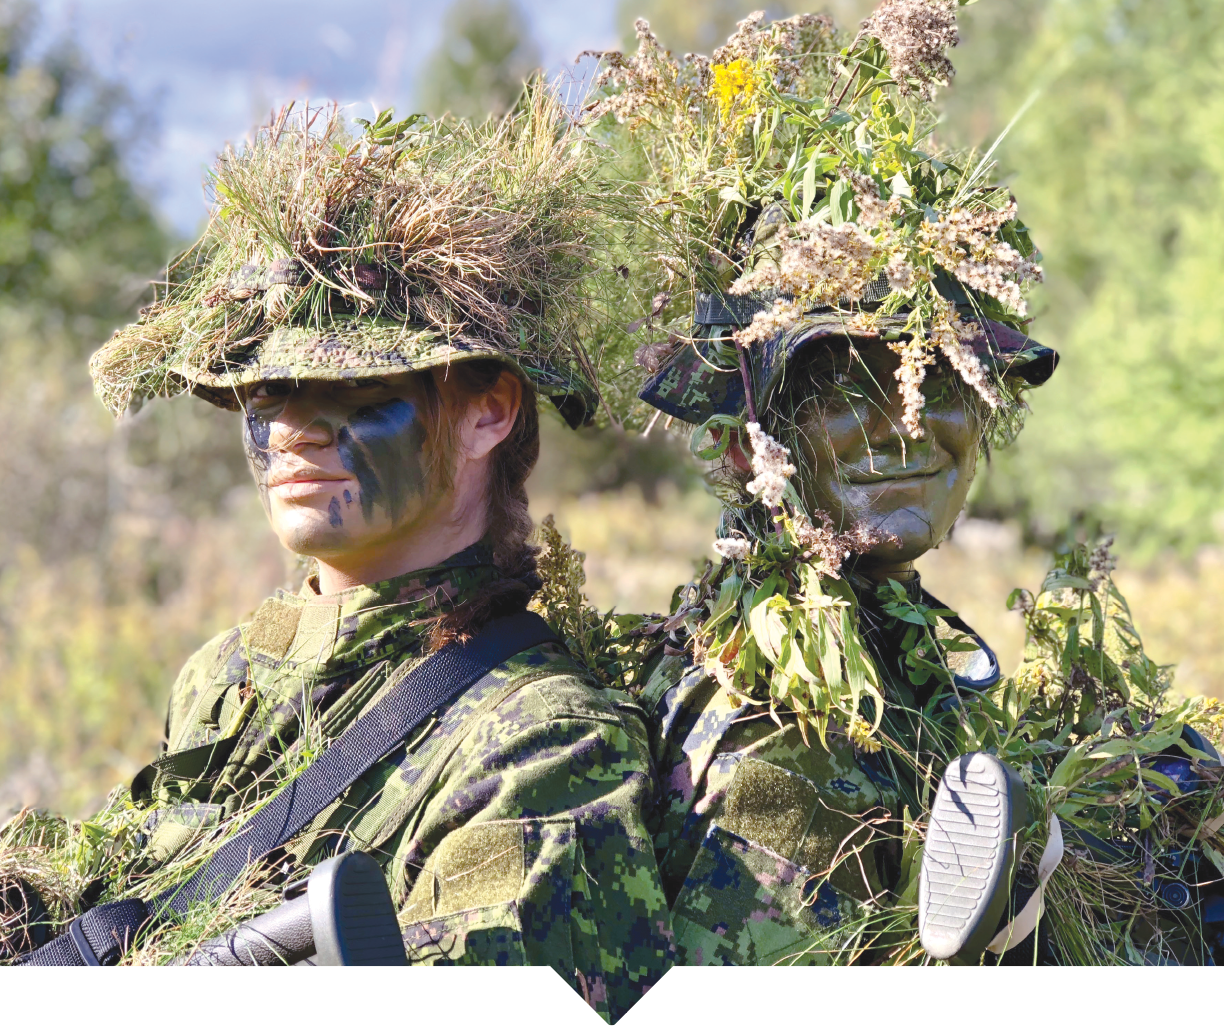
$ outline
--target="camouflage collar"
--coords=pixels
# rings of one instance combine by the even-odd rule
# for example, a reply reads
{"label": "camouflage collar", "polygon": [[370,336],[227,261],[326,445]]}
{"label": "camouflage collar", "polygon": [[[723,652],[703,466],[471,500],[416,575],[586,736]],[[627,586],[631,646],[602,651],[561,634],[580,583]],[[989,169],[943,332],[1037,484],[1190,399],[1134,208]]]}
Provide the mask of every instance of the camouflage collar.
{"label": "camouflage collar", "polygon": [[276,668],[278,674],[294,673],[316,677],[351,671],[357,666],[420,649],[429,620],[473,598],[502,575],[493,564],[491,545],[482,540],[433,567],[417,570],[371,585],[361,585],[328,595],[318,595],[309,579],[297,594],[281,590],[262,604],[246,629],[247,643],[255,661]]}

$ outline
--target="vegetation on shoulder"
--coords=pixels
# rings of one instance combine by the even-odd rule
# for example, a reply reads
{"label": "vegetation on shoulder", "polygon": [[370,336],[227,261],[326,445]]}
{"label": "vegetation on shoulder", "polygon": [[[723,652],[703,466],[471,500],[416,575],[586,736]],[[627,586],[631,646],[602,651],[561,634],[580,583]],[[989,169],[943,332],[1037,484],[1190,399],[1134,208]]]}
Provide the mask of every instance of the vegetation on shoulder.
{"label": "vegetation on shoulder", "polygon": [[[1018,671],[981,695],[955,689],[952,668],[959,639],[919,627],[909,642],[922,656],[905,660],[912,684],[922,684],[933,671],[954,687],[954,702],[891,710],[879,735],[901,781],[917,781],[904,787],[906,854],[897,903],[871,916],[854,945],[884,946],[893,961],[922,959],[914,928],[920,851],[928,803],[932,800],[944,765],[961,753],[986,750],[1019,770],[1028,788],[1029,824],[1017,839],[1022,880],[1034,881],[1056,817],[1067,852],[1048,882],[1042,929],[1066,964],[1155,964],[1180,957],[1174,947],[1198,936],[1197,903],[1172,901],[1170,887],[1195,887],[1200,871],[1209,879],[1224,871],[1224,767],[1196,741],[1194,730],[1218,746],[1224,721],[1217,701],[1181,698],[1171,691],[1172,672],[1147,657],[1125,600],[1114,583],[1108,540],[1061,554],[1036,594],[1017,588],[1011,603],[1024,613],[1028,630],[1025,658]],[[919,623],[931,612],[895,593],[890,611],[905,623]],[[923,753],[913,751],[899,738],[921,736]]]}

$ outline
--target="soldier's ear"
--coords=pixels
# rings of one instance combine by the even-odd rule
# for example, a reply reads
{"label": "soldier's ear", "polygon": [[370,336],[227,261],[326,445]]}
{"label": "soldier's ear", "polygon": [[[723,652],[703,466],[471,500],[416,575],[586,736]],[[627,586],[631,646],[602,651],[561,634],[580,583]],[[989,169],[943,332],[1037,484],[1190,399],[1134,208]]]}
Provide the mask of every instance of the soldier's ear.
{"label": "soldier's ear", "polygon": [[[732,436],[727,452],[727,456],[738,469],[746,473],[751,473],[751,461],[744,451],[740,443],[738,430],[731,429]],[[723,429],[719,427],[711,428],[711,433],[716,443],[721,441]]]}
{"label": "soldier's ear", "polygon": [[469,459],[478,459],[488,454],[510,434],[517,420],[523,399],[523,383],[512,371],[504,370],[493,385],[486,391],[470,398],[462,429],[462,444]]}

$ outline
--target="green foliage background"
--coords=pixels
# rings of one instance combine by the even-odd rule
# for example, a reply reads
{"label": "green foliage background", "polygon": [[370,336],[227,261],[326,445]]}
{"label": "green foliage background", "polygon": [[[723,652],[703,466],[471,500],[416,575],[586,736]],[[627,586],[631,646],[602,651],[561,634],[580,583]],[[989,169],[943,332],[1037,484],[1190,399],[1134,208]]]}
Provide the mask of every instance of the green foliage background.
{"label": "green foliage background", "polygon": [[1064,352],[1064,364],[1049,386],[1032,397],[1033,415],[1022,444],[1002,456],[977,501],[982,510],[1022,513],[1036,534],[1050,534],[1075,513],[1098,519],[1118,534],[1127,555],[1153,557],[1169,545],[1184,553],[1218,538],[1224,501],[1224,419],[1220,418],[1224,365],[1224,297],[1215,283],[1224,259],[1224,5],[1196,0],[1062,0],[1043,4],[1024,55],[1010,71],[1016,105],[1028,87],[1043,91],[1003,150],[1005,163],[1018,169],[1014,187],[1047,257],[1046,310],[1035,326]]}

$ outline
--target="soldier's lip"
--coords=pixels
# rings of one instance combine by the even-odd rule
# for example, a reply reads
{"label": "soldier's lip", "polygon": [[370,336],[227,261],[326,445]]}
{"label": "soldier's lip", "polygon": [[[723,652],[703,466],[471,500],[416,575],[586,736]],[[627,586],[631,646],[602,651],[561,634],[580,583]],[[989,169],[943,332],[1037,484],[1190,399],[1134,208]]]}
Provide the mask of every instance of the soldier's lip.
{"label": "soldier's lip", "polygon": [[310,494],[323,490],[325,486],[348,482],[348,477],[300,472],[290,477],[274,478],[268,484],[269,489],[274,489],[291,494]]}
{"label": "soldier's lip", "polygon": [[931,479],[944,472],[946,468],[942,466],[922,468],[889,474],[878,474],[859,477],[847,477],[847,484],[858,487],[892,484],[903,482],[919,482]]}

